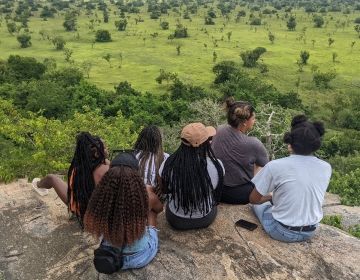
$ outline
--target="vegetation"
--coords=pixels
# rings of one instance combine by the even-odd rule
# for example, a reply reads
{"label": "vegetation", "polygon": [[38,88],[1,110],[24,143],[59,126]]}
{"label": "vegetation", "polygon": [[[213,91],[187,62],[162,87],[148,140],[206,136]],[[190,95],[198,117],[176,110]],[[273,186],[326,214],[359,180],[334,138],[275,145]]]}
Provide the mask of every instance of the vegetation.
{"label": "vegetation", "polygon": [[[198,1],[79,1],[0,1],[0,145],[2,149],[0,169],[0,181],[8,181],[18,176],[38,176],[47,172],[64,172],[67,168],[76,130],[87,129],[103,137],[111,148],[130,147],[141,126],[153,123],[164,127],[168,151],[172,152],[180,126],[187,121],[202,120],[216,125],[224,121],[220,103],[228,96],[253,102],[257,107],[258,124],[253,133],[264,142],[273,159],[287,154],[280,138],[293,115],[302,111],[312,118],[325,121],[328,132],[324,139],[324,145],[317,155],[331,162],[334,172],[329,191],[341,194],[343,203],[359,206],[358,177],[360,158],[360,101],[358,73],[360,69],[360,23],[360,10],[353,1],[347,1],[344,7],[335,2],[313,1],[311,6],[302,1]],[[266,126],[271,115],[272,127]]]}

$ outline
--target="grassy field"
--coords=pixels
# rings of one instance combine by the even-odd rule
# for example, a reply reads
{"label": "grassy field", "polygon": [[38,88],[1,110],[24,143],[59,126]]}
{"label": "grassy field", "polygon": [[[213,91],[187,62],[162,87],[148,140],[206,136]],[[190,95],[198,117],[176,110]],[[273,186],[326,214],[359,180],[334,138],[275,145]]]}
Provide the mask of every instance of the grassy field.
{"label": "grassy field", "polygon": [[[317,65],[322,72],[335,69],[338,75],[332,83],[332,92],[347,91],[358,91],[360,86],[360,41],[354,29],[354,19],[360,16],[360,12],[345,15],[341,13],[327,13],[324,17],[326,23],[323,28],[315,28],[311,16],[301,10],[293,11],[297,19],[296,31],[287,31],[286,20],[284,11],[279,11],[279,18],[274,15],[262,15],[263,25],[255,27],[247,24],[250,11],[246,9],[247,15],[236,24],[235,19],[238,10],[245,9],[238,7],[231,13],[229,23],[222,16],[215,19],[216,25],[204,25],[204,16],[208,9],[202,8],[189,20],[173,12],[161,17],[161,21],[167,21],[171,24],[169,30],[160,30],[160,20],[152,20],[143,6],[140,14],[128,14],[128,25],[125,32],[117,31],[114,22],[120,18],[113,13],[118,9],[109,4],[110,16],[109,23],[96,24],[93,32],[88,27],[90,20],[97,17],[102,21],[102,12],[94,9],[92,15],[85,15],[84,9],[78,19],[78,32],[65,32],[62,26],[64,15],[58,14],[44,22],[37,11],[29,23],[32,46],[25,49],[20,48],[15,35],[9,35],[4,18],[0,28],[0,58],[5,59],[11,54],[36,57],[41,60],[51,57],[55,59],[58,66],[66,64],[63,51],[56,51],[51,42],[43,39],[39,33],[40,29],[52,37],[59,35],[64,37],[67,42],[65,47],[74,51],[72,57],[78,66],[84,61],[90,61],[93,65],[90,74],[90,80],[105,89],[111,89],[121,81],[129,81],[136,89],[156,93],[164,91],[166,85],[158,85],[155,81],[160,69],[177,73],[184,81],[209,88],[214,76],[211,70],[213,66],[213,51],[218,55],[217,62],[230,59],[241,63],[240,52],[262,46],[268,50],[263,56],[263,62],[269,67],[269,73],[263,74],[264,78],[284,92],[296,89],[295,83],[300,76],[299,91],[306,103],[316,103],[319,99],[316,88],[312,82],[311,65]],[[173,33],[177,20],[188,28],[189,38],[168,40],[168,36]],[[110,30],[113,41],[108,43],[96,43],[92,48],[92,42],[98,29]],[[299,73],[296,62],[302,49],[310,52],[309,64],[304,67],[304,72]],[[269,30],[276,36],[275,43],[271,44],[268,38]],[[111,54],[111,67],[102,57],[107,53]],[[336,41],[330,48],[328,44],[329,35]],[[335,26],[337,21],[346,23],[344,28]],[[305,40],[297,40],[305,28]],[[135,17],[143,17],[144,22],[135,23]],[[331,58],[334,52],[338,55],[335,64]],[[259,74],[259,69],[251,69],[252,74]],[[177,55],[176,48],[180,44],[181,54]],[[232,35],[229,42],[226,34],[230,31]],[[149,34],[158,32],[158,37],[154,38]],[[216,48],[213,43],[214,39],[218,40]],[[352,50],[349,44],[356,42]],[[259,12],[254,12],[256,17]],[[316,41],[313,46],[312,40]]]}

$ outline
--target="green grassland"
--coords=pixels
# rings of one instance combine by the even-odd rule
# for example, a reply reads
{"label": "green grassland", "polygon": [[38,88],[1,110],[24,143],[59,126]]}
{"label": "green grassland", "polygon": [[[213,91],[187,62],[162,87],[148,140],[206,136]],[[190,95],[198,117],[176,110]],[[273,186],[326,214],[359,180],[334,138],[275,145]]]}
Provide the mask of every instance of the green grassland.
{"label": "green grassland", "polygon": [[[150,19],[145,6],[141,8],[141,14],[126,14],[128,25],[125,32],[117,31],[114,22],[119,19],[117,7],[109,4],[110,21],[103,24],[101,11],[94,9],[90,15],[86,15],[84,8],[78,18],[78,31],[66,32],[63,27],[64,11],[45,21],[39,17],[40,11],[34,13],[29,22],[32,46],[24,49],[20,48],[15,35],[9,35],[4,18],[0,28],[0,59],[6,59],[11,54],[34,57],[40,60],[47,58],[54,58],[59,66],[66,64],[63,51],[57,51],[49,40],[42,39],[39,30],[52,37],[63,36],[67,42],[65,47],[73,50],[72,58],[78,66],[84,61],[90,61],[93,65],[90,72],[90,80],[102,88],[111,89],[121,81],[127,80],[138,90],[156,93],[166,90],[166,85],[158,85],[155,81],[160,69],[177,73],[182,80],[208,88],[215,77],[211,70],[213,66],[213,51],[217,53],[217,62],[224,60],[231,60],[241,63],[240,52],[261,46],[268,50],[262,57],[269,70],[263,78],[285,92],[296,89],[295,83],[300,76],[299,93],[307,104],[323,101],[329,92],[337,93],[341,91],[358,91],[360,86],[360,41],[354,29],[354,19],[360,16],[359,11],[346,15],[340,12],[324,14],[325,24],[323,28],[315,28],[312,20],[313,14],[307,14],[302,10],[295,10],[291,13],[296,15],[297,25],[295,31],[287,31],[285,12],[279,11],[279,18],[275,15],[262,15],[262,26],[255,26],[248,25],[250,10],[239,6],[231,12],[229,22],[217,12],[216,25],[204,25],[204,16],[209,8],[200,7],[196,15],[191,15],[191,20],[182,18],[182,16],[169,10],[169,15],[163,15],[157,20]],[[317,65],[321,71],[329,71],[334,68],[337,73],[336,79],[331,83],[332,89],[319,98],[317,89],[312,82],[311,65]],[[178,21],[188,28],[189,38],[169,40],[168,37],[174,30]],[[105,29],[111,32],[112,42],[92,44],[97,29]],[[309,64],[304,67],[304,72],[299,73],[296,62],[302,49],[310,52]],[[248,14],[236,24],[236,13],[242,8]],[[96,14],[101,23],[96,23],[93,31],[88,28],[91,19],[96,19]],[[169,22],[170,26],[169,30],[161,30],[160,20]],[[276,37],[274,44],[269,41],[268,36],[270,30]],[[107,53],[111,54],[110,66],[102,57]],[[328,44],[329,35],[336,41],[330,48]],[[305,27],[305,40],[297,40]],[[346,22],[345,27],[336,27],[336,22]],[[140,17],[145,20],[135,25],[135,18]],[[250,69],[254,75],[259,75],[259,69]],[[335,64],[332,59],[334,51],[338,55]],[[180,44],[181,54],[177,55],[176,48]],[[226,34],[231,31],[232,35],[229,42]],[[149,35],[158,32],[158,37],[154,38]],[[216,48],[213,43],[215,39],[219,40]],[[356,41],[352,50],[350,46],[352,41]],[[256,17],[260,12],[252,12]],[[316,41],[313,47],[312,39]]]}

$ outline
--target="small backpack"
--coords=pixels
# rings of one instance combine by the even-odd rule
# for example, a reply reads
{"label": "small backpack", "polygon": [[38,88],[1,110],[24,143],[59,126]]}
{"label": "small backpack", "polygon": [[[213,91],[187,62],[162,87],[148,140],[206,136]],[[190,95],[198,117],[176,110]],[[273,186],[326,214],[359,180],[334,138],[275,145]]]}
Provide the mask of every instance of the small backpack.
{"label": "small backpack", "polygon": [[94,265],[96,270],[100,273],[108,274],[112,274],[118,271],[122,268],[123,264],[123,259],[122,250],[119,249],[114,247],[105,245],[104,245],[102,241],[99,247],[100,248],[95,249],[94,252]]}

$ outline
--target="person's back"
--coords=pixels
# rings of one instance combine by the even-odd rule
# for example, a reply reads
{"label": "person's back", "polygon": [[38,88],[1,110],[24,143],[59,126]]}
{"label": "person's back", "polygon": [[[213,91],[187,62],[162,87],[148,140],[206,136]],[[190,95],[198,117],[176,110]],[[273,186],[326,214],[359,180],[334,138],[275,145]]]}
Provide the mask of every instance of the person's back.
{"label": "person's back", "polygon": [[213,138],[212,145],[213,150],[217,158],[221,160],[224,165],[226,172],[224,179],[224,185],[231,187],[245,184],[249,182],[254,175],[254,164],[261,166],[265,165],[268,161],[267,155],[264,151],[263,144],[256,137],[252,137],[240,132],[229,125],[222,125],[217,128],[216,136]]}
{"label": "person's back", "polygon": [[322,205],[325,193],[328,186],[331,174],[331,166],[326,162],[314,156],[294,155],[288,157],[272,161],[267,164],[269,176],[276,187],[272,199],[274,205],[272,211],[274,218],[284,224],[291,226],[313,225],[320,222],[322,215]]}
{"label": "person's back", "polygon": [[291,131],[284,134],[284,142],[288,145],[288,149],[291,155],[288,157],[270,162],[261,169],[251,181],[256,185],[250,196],[250,202],[254,204],[253,209],[255,214],[263,226],[265,231],[274,239],[285,242],[297,242],[307,240],[312,238],[319,223],[323,216],[322,209],[322,205],[325,193],[329,183],[331,174],[331,166],[313,155],[320,147],[325,130],[323,124],[319,122],[310,122],[304,115],[294,116],[291,125]]}

